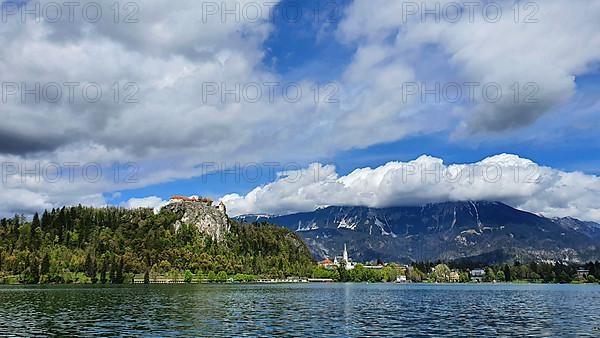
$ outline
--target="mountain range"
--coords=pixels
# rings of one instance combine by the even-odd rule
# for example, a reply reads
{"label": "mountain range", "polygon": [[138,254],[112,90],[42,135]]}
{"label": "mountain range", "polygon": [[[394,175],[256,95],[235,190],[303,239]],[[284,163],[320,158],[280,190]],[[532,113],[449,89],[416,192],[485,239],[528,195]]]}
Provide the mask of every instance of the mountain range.
{"label": "mountain range", "polygon": [[428,204],[424,206],[379,208],[343,206],[331,206],[313,211],[280,216],[264,215],[247,215],[236,217],[243,222],[267,222],[279,225],[294,231],[304,239],[316,259],[331,258],[342,253],[343,245],[347,244],[349,255],[356,261],[369,261],[377,259],[406,263],[417,261],[455,261],[466,260],[492,264],[514,261],[587,261],[600,259],[600,224],[582,221],[572,218],[548,218],[517,209],[500,202],[472,201]]}

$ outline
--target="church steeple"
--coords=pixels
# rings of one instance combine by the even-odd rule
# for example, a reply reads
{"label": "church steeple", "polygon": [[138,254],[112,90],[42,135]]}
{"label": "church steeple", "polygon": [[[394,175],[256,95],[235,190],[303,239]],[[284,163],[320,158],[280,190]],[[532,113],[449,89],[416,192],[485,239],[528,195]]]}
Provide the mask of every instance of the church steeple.
{"label": "church steeple", "polygon": [[346,244],[344,243],[343,259],[346,263],[347,265],[348,261],[348,256]]}

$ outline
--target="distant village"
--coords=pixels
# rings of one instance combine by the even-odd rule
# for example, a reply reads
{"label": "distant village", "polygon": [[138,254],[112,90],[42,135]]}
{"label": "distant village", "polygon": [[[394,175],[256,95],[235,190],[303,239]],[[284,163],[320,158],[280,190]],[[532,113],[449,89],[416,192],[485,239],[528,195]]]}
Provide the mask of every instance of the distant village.
{"label": "distant village", "polygon": [[[600,262],[590,262],[584,266],[556,263],[538,263],[522,264],[518,263],[493,266],[477,267],[477,264],[459,264],[455,265],[440,263],[414,263],[410,265],[404,265],[393,263],[374,262],[362,264],[353,261],[349,254],[345,243],[342,255],[333,257],[333,260],[327,258],[317,263],[319,268],[330,273],[330,277],[337,280],[344,279],[340,272],[346,271],[346,281],[391,281],[399,283],[420,282],[445,283],[490,283],[513,282],[554,283],[596,283],[600,281]],[[382,273],[384,270],[391,270],[394,278],[390,280],[389,273]],[[363,272],[355,273],[358,268]],[[322,277],[328,273],[320,273]]]}

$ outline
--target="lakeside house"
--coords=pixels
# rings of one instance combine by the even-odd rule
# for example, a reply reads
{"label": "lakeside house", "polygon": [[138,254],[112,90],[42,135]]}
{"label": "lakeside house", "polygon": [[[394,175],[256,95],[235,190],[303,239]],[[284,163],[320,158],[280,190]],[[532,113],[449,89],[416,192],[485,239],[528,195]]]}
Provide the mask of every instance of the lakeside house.
{"label": "lakeside house", "polygon": [[451,271],[449,275],[449,281],[452,283],[456,283],[460,282],[460,274],[456,271]]}
{"label": "lakeside house", "polygon": [[580,268],[578,269],[577,270],[577,277],[580,278],[587,278],[589,275],[589,271],[588,269]]}
{"label": "lakeside house", "polygon": [[335,267],[335,266],[334,262],[327,258],[323,260],[318,262],[318,266],[319,265],[326,268]]}
{"label": "lakeside house", "polygon": [[485,271],[482,269],[475,269],[470,271],[471,280],[477,282],[482,282],[484,277],[485,277]]}
{"label": "lakeside house", "polygon": [[407,283],[408,281],[407,282],[407,277],[404,275],[401,275],[397,276],[397,277],[395,282],[398,283]]}

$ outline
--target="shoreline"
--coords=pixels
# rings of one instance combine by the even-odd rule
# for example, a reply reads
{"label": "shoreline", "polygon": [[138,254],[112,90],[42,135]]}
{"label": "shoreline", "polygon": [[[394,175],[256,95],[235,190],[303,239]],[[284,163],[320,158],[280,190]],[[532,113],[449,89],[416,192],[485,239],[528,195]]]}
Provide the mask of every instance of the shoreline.
{"label": "shoreline", "polygon": [[600,283],[579,283],[575,282],[567,283],[547,283],[525,282],[471,282],[463,283],[459,282],[455,283],[421,282],[344,282],[329,280],[314,280],[306,279],[293,281],[277,280],[249,281],[235,281],[231,282],[227,281],[223,282],[199,281],[186,282],[184,281],[151,281],[148,283],[138,282],[117,284],[107,283],[51,283],[37,284],[15,283],[0,283],[0,287],[7,286],[107,286],[105,287],[114,286],[149,285],[274,285],[297,284],[354,284],[359,285],[363,284],[384,285],[432,285],[455,286],[482,285],[600,285]]}

